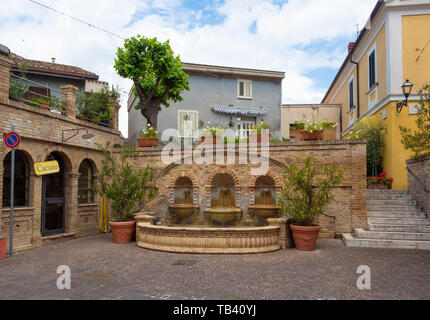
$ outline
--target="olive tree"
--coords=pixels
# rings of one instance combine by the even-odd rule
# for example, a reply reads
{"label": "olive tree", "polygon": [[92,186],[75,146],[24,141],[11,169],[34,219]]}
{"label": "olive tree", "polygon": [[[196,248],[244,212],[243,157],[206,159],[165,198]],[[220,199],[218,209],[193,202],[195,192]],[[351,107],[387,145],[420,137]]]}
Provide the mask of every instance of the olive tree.
{"label": "olive tree", "polygon": [[155,38],[148,38],[139,35],[124,40],[124,47],[118,49],[114,67],[121,77],[131,79],[134,84],[132,90],[135,96],[139,98],[139,103],[134,107],[142,112],[142,114],[153,128],[157,129],[158,121],[158,114],[161,110],[161,106],[170,107],[169,101],[176,102],[182,101],[181,93],[185,90],[189,90],[188,76],[182,69],[182,63],[179,56],[175,56],[170,46],[169,41],[162,43]]}

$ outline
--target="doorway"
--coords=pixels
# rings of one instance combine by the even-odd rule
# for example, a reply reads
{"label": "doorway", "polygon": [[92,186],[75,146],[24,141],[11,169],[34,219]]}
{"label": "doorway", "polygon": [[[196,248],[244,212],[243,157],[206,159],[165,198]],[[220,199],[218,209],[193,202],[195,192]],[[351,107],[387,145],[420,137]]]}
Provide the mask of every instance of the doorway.
{"label": "doorway", "polygon": [[47,161],[51,161],[55,160],[59,162],[60,172],[43,176],[42,181],[42,222],[41,230],[42,236],[54,235],[64,233],[65,229],[65,174],[64,163],[60,155],[54,152],[48,156]]}

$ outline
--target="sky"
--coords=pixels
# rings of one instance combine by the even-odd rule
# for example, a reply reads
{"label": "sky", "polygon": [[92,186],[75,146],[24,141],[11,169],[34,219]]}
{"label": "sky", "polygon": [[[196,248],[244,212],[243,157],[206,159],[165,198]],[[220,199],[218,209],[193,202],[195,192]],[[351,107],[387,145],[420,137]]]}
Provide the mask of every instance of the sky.
{"label": "sky", "polygon": [[[362,29],[378,0],[182,0],[38,0],[36,1],[125,38],[139,34],[148,37],[156,37],[160,41],[170,40],[173,51],[185,62],[286,72],[282,88],[282,103],[320,103],[346,56],[348,43],[356,40],[358,28]],[[122,39],[47,9],[28,0],[2,0],[0,15],[0,44],[6,45],[11,51],[28,59],[50,61],[53,56],[58,63],[78,66],[99,75],[101,80],[119,86],[123,91],[120,113],[120,129],[124,136],[128,137],[126,101],[132,84],[130,80],[119,77],[113,67],[117,48],[123,45]]]}

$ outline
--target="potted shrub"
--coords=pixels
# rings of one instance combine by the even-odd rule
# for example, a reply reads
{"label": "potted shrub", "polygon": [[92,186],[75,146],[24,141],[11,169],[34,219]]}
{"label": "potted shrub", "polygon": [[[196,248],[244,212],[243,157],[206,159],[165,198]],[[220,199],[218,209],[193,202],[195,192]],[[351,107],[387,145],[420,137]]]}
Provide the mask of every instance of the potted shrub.
{"label": "potted shrub", "polygon": [[149,166],[144,170],[140,169],[133,172],[129,160],[137,157],[138,153],[133,147],[123,147],[118,155],[113,155],[110,149],[110,145],[108,142],[105,147],[98,143],[99,150],[103,153],[102,167],[98,174],[98,182],[94,190],[102,197],[110,200],[111,216],[113,220],[109,222],[113,236],[114,242],[119,244],[131,242],[135,233],[136,223],[133,216],[138,212],[141,211],[145,204],[152,200],[157,192],[154,183],[154,170]]}
{"label": "potted shrub", "polygon": [[150,124],[148,124],[145,130],[142,131],[140,138],[137,139],[138,145],[140,147],[154,147],[158,146],[158,131],[153,128],[152,128]]}
{"label": "potted shrub", "polygon": [[384,172],[377,177],[368,177],[367,182],[367,188],[370,189],[381,189],[386,190],[391,189],[394,179],[392,178],[387,178],[388,173]]}
{"label": "potted shrub", "polygon": [[[331,122],[315,120],[312,121],[309,119],[304,118],[303,120],[296,120],[293,124],[295,125],[295,129],[294,133],[297,138],[301,141],[316,140],[323,140],[326,135],[328,140],[336,140],[336,130],[337,124]],[[334,131],[334,137],[332,136]]]}
{"label": "potted shrub", "polygon": [[79,115],[79,118],[92,121],[98,124],[108,124],[112,116],[113,110],[115,106],[116,101],[120,98],[120,94],[119,89],[103,87],[100,91],[96,92],[78,94],[77,99],[77,103]]}
{"label": "potted shrub", "polygon": [[298,159],[289,166],[285,172],[284,177],[284,186],[281,192],[277,197],[281,210],[288,218],[292,220],[291,228],[296,248],[303,251],[310,251],[314,250],[321,226],[315,224],[318,218],[332,201],[333,197],[331,191],[333,187],[341,182],[347,167],[339,168],[333,165],[315,166],[315,160],[309,157],[302,160]]}
{"label": "potted shrub", "polygon": [[29,86],[18,82],[19,81],[13,80],[11,77],[10,81],[9,96],[10,99],[17,101],[21,100],[26,94],[28,92],[29,88]]}
{"label": "potted shrub", "polygon": [[268,126],[266,122],[264,122],[260,124],[252,127],[251,130],[249,139],[253,142],[261,143],[263,139],[262,140],[262,136],[265,140],[269,141],[270,139],[270,134],[268,130]]}

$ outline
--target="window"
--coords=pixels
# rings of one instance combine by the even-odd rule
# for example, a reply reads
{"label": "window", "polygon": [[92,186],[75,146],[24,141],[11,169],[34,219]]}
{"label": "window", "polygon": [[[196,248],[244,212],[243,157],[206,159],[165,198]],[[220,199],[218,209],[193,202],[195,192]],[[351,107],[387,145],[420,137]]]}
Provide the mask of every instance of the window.
{"label": "window", "polygon": [[197,135],[198,123],[198,113],[197,111],[185,110],[179,110],[178,113],[178,129],[181,137],[184,138],[197,138],[196,133]]}
{"label": "window", "polygon": [[238,80],[238,97],[241,98],[245,98],[252,99],[252,81],[250,80]]}
{"label": "window", "polygon": [[[29,166],[24,153],[18,150],[15,153],[15,168],[14,191],[14,206],[21,207],[29,206]],[[11,201],[10,203],[11,179],[11,153],[10,151],[4,159],[3,164],[3,189],[2,206],[5,208],[10,207]]]}
{"label": "window", "polygon": [[94,202],[94,191],[92,190],[93,186],[94,178],[93,166],[90,160],[86,159],[80,164],[79,171],[80,175],[78,181],[78,204],[89,204]]}
{"label": "window", "polygon": [[349,84],[349,110],[350,110],[354,109],[355,105],[354,104],[354,98],[355,100],[354,93],[354,79],[352,79]]}
{"label": "window", "polygon": [[371,54],[370,54],[368,58],[369,66],[369,89],[370,89],[375,85],[377,81],[376,76],[376,50],[373,50]]}

